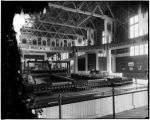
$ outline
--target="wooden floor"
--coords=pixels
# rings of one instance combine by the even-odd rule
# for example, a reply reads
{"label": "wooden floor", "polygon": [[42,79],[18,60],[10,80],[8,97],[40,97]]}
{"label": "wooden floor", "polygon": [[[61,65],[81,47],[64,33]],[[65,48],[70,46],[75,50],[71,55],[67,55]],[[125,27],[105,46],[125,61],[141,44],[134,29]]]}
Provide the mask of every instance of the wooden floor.
{"label": "wooden floor", "polygon": [[[147,117],[148,117],[148,106],[144,106],[144,107],[137,108],[130,110],[124,111],[116,114],[115,117],[116,119],[120,119],[118,118],[123,119],[143,119]],[[105,116],[98,118],[96,119],[113,119],[113,115],[109,115]]]}

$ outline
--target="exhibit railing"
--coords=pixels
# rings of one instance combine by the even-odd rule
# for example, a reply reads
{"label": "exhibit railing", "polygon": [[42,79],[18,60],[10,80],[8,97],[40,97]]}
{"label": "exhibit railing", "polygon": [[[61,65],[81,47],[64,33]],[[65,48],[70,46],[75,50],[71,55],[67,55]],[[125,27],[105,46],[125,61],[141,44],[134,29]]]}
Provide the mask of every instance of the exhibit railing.
{"label": "exhibit railing", "polygon": [[[147,91],[148,86],[147,85],[143,85],[143,86],[134,87],[130,88],[126,88],[116,89],[115,87],[111,87],[111,89],[107,91],[101,92],[99,91],[95,92],[91,92],[76,94],[67,94],[59,93],[52,97],[52,100],[54,96],[55,97],[54,101],[49,102],[49,106],[50,104],[49,108],[50,107],[59,106],[58,109],[59,107],[59,118],[62,118],[62,105],[78,102],[92,100],[100,98],[112,97],[112,102],[113,114],[113,118],[115,118],[115,97],[120,96],[118,95],[122,95],[136,93],[143,91]],[[40,107],[34,110],[40,111],[38,110],[41,108],[46,108],[42,105],[41,107],[39,106],[37,107]],[[78,101],[73,101],[76,99]],[[67,100],[69,101],[67,104]],[[47,107],[48,107],[48,106],[45,106]]]}

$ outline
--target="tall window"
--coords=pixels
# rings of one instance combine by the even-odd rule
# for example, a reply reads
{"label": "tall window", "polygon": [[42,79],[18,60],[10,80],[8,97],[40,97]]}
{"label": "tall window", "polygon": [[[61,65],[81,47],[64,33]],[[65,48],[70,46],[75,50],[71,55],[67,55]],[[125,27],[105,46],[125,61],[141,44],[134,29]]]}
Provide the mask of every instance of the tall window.
{"label": "tall window", "polygon": [[143,45],[139,45],[130,47],[130,56],[144,55],[147,55],[148,53],[148,44],[141,44]]}
{"label": "tall window", "polygon": [[130,38],[134,38],[139,36],[139,29],[138,31],[139,27],[139,21],[138,17],[140,16],[137,15],[130,18],[130,24],[129,22],[130,26]]}
{"label": "tall window", "polygon": [[46,46],[46,40],[43,40],[43,46]]}
{"label": "tall window", "polygon": [[47,41],[47,45],[50,46],[50,39],[48,37]]}
{"label": "tall window", "polygon": [[64,47],[67,47],[67,40],[64,40]]}
{"label": "tall window", "polygon": [[38,45],[41,45],[41,37],[38,37]]}
{"label": "tall window", "polygon": [[103,30],[102,35],[102,44],[106,44],[105,33]]}
{"label": "tall window", "polygon": [[148,54],[148,44],[146,44],[144,45],[145,49],[144,48],[145,52],[144,50],[145,54]]}
{"label": "tall window", "polygon": [[130,56],[134,56],[134,46],[133,46],[131,47],[130,48]]}
{"label": "tall window", "polygon": [[37,45],[37,40],[35,39],[33,39],[33,45]]}
{"label": "tall window", "polygon": [[139,55],[143,55],[144,53],[144,45],[140,45],[139,47],[140,47]]}
{"label": "tall window", "polygon": [[55,47],[55,43],[56,42],[52,41],[52,46]]}
{"label": "tall window", "polygon": [[139,55],[139,46],[135,46],[135,55]]}

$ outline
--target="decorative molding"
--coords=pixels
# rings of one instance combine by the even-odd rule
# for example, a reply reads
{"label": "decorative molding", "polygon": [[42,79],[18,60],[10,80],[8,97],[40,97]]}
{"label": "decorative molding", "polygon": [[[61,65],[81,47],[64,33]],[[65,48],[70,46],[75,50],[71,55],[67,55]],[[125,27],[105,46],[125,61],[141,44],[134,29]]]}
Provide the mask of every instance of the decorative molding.
{"label": "decorative molding", "polygon": [[135,39],[124,42],[118,43],[113,43],[104,45],[88,46],[81,46],[65,47],[55,47],[41,46],[33,45],[21,44],[19,45],[22,50],[32,51],[45,52],[74,52],[72,51],[79,52],[95,51],[98,50],[104,50],[108,49],[113,50],[117,49],[126,48],[132,46],[141,44],[148,43],[148,38],[147,40],[143,38],[145,38],[145,36],[144,36],[141,38]]}

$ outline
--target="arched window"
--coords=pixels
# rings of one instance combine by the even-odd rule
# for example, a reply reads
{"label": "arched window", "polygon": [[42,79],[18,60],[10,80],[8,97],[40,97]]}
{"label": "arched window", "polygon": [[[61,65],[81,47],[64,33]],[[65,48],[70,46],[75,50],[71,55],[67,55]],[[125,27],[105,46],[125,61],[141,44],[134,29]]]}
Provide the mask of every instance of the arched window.
{"label": "arched window", "polygon": [[48,37],[47,41],[47,45],[50,46],[50,39]]}
{"label": "arched window", "polygon": [[68,46],[69,47],[71,47],[71,43],[69,41]]}
{"label": "arched window", "polygon": [[61,48],[63,45],[62,41],[60,44]]}
{"label": "arched window", "polygon": [[56,45],[58,48],[59,44],[59,39],[56,39]]}
{"label": "arched window", "polygon": [[41,45],[41,37],[38,37],[38,45]]}
{"label": "arched window", "polygon": [[75,46],[75,44],[73,40],[72,42],[72,46]]}
{"label": "arched window", "polygon": [[33,39],[33,45],[37,45],[37,43],[36,39]]}
{"label": "arched window", "polygon": [[55,43],[56,42],[52,41],[52,46],[55,47]]}
{"label": "arched window", "polygon": [[46,46],[46,40],[43,40],[43,46]]}
{"label": "arched window", "polygon": [[23,45],[24,43],[25,45],[27,41],[24,37],[22,40]]}
{"label": "arched window", "polygon": [[78,43],[81,44],[82,43],[82,39],[80,38],[78,38]]}
{"label": "arched window", "polygon": [[64,47],[67,47],[67,40],[64,40]]}

